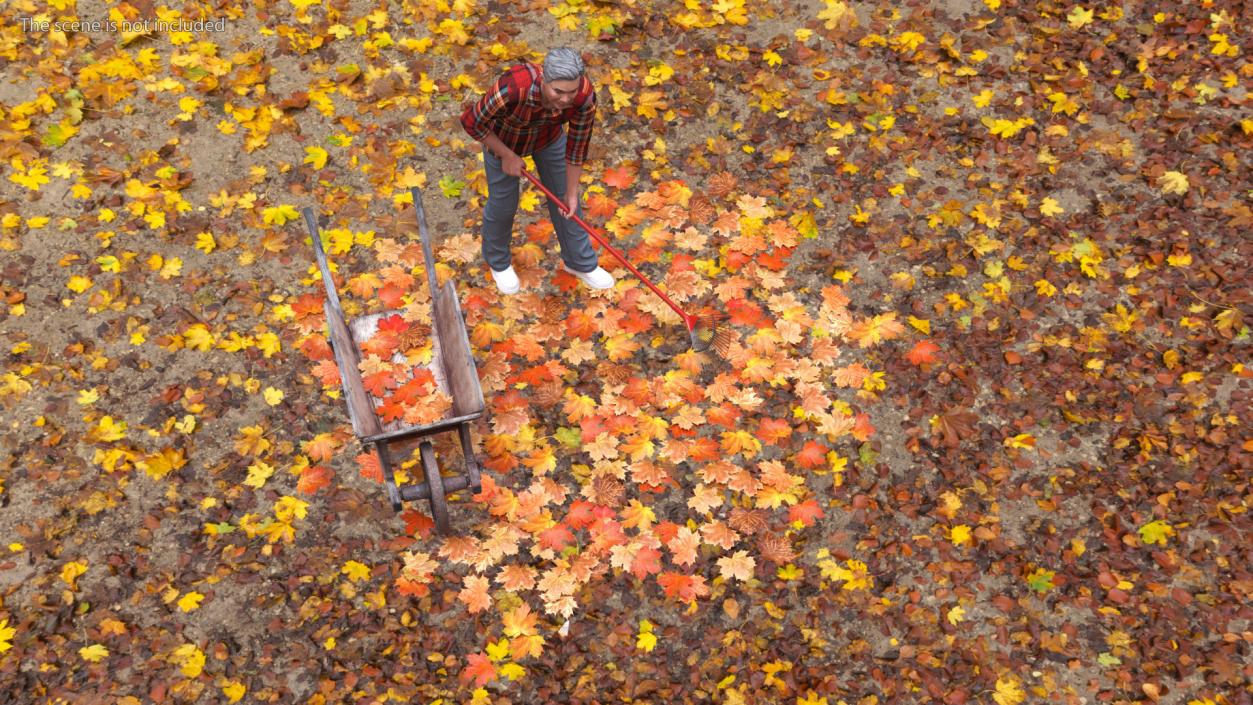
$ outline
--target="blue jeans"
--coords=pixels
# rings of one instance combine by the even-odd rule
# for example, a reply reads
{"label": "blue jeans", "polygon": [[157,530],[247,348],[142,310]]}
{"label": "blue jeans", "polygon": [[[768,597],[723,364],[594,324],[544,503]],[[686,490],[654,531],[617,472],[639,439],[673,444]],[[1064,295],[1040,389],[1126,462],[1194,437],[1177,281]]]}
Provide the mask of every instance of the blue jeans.
{"label": "blue jeans", "polygon": [[[494,271],[503,271],[511,266],[510,248],[514,218],[519,204],[519,179],[504,174],[500,158],[484,148],[484,163],[489,195],[484,206],[481,245],[483,258]],[[567,220],[557,205],[549,201],[548,209],[559,242],[562,259],[570,270],[585,273],[594,270],[598,265],[598,258],[592,247],[588,233],[572,220]],[[566,137],[564,132],[549,145],[533,153],[540,181],[564,202],[566,190]],[[576,213],[582,218],[583,210],[579,203]]]}

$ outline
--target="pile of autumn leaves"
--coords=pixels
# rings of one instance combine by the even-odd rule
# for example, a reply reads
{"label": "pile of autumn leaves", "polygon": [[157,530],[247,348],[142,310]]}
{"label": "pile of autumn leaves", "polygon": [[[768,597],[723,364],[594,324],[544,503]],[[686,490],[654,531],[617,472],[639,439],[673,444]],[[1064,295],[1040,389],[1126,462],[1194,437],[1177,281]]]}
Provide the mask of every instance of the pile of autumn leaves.
{"label": "pile of autumn leaves", "polygon": [[[542,249],[553,233],[546,221],[526,228],[529,242],[515,250],[515,264],[525,285],[522,294],[503,298],[480,282],[477,239],[469,233],[449,238],[439,248],[441,279],[463,267],[461,296],[490,412],[491,432],[481,438],[488,472],[474,501],[486,508],[487,519],[459,536],[445,538],[435,552],[407,551],[396,587],[401,594],[426,596],[441,572],[464,571],[457,597],[472,614],[496,607],[502,615],[504,638],[470,660],[468,671],[479,685],[543,650],[537,617],[522,596],[534,592],[550,617],[571,618],[583,585],[613,571],[652,581],[668,597],[690,604],[724,582],[748,582],[768,573],[787,581],[804,575],[791,538],[824,515],[807,479],[815,474],[839,484],[846,459],[833,448],[845,435],[863,443],[875,432],[869,418],[837,395],[871,397],[884,387],[883,375],[858,362],[840,364],[842,342],[868,348],[906,331],[892,313],[860,319],[851,315],[844,287],[834,283],[817,292],[797,291],[784,272],[803,235],[762,198],[736,194],[737,180],[726,173],[715,176],[700,195],[681,182],[669,181],[621,206],[604,191],[589,196],[589,218],[608,218],[606,229],[645,271],[664,272],[661,285],[680,303],[719,302],[737,335],[719,362],[709,353],[683,353],[656,370],[645,353],[684,333],[675,315],[633,278],[624,277],[612,293],[588,293],[565,274],[552,275]],[[379,269],[337,282],[365,304],[352,310],[388,311],[374,336],[361,343],[363,376],[384,421],[428,424],[448,403],[432,380],[429,297],[418,291],[420,247],[378,237],[372,244]],[[310,359],[325,391],[333,393],[340,380],[325,339],[320,295],[307,294],[292,307],[303,337],[296,344]],[[866,589],[873,583],[863,562],[821,554],[806,561],[847,590]],[[603,180],[621,191],[634,181],[629,172],[610,170]],[[687,522],[658,521],[657,508],[684,507]],[[360,456],[362,474],[378,480],[377,463],[367,454]],[[454,508],[464,528],[478,512],[463,504]],[[566,293],[555,295],[545,276]]]}

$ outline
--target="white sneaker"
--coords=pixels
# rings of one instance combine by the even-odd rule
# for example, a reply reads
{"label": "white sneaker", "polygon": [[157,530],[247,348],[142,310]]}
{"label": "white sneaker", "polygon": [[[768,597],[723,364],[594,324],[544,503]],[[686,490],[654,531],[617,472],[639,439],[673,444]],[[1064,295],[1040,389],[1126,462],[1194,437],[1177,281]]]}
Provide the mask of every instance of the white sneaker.
{"label": "white sneaker", "polygon": [[505,271],[499,271],[491,270],[493,280],[494,280],[500,293],[507,295],[516,294],[520,289],[520,280],[511,265]]}
{"label": "white sneaker", "polygon": [[599,266],[590,272],[582,273],[571,270],[563,261],[562,268],[575,276],[587,286],[593,289],[603,290],[612,288],[615,284],[615,278],[608,272]]}

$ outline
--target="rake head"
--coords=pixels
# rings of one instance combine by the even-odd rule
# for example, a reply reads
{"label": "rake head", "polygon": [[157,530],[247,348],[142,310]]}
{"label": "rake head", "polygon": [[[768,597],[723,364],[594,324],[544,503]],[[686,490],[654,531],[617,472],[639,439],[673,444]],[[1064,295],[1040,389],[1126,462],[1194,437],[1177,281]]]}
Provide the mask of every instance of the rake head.
{"label": "rake head", "polygon": [[689,333],[691,344],[691,349],[696,352],[702,352],[712,349],[723,357],[735,339],[734,331],[725,325],[728,316],[724,313],[713,311],[704,311],[692,316],[690,320]]}

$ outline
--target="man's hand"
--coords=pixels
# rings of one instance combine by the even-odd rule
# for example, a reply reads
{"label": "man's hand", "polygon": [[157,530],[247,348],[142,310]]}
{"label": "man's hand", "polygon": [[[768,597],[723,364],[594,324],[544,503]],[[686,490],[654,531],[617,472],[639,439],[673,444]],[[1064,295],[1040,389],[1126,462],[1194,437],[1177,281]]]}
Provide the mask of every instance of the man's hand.
{"label": "man's hand", "polygon": [[525,164],[524,160],[515,153],[509,151],[502,159],[502,169],[505,174],[514,177],[521,177]]}
{"label": "man's hand", "polygon": [[579,195],[576,188],[567,192],[564,205],[565,209],[564,216],[568,219],[572,218],[577,212],[577,208],[579,199]]}

